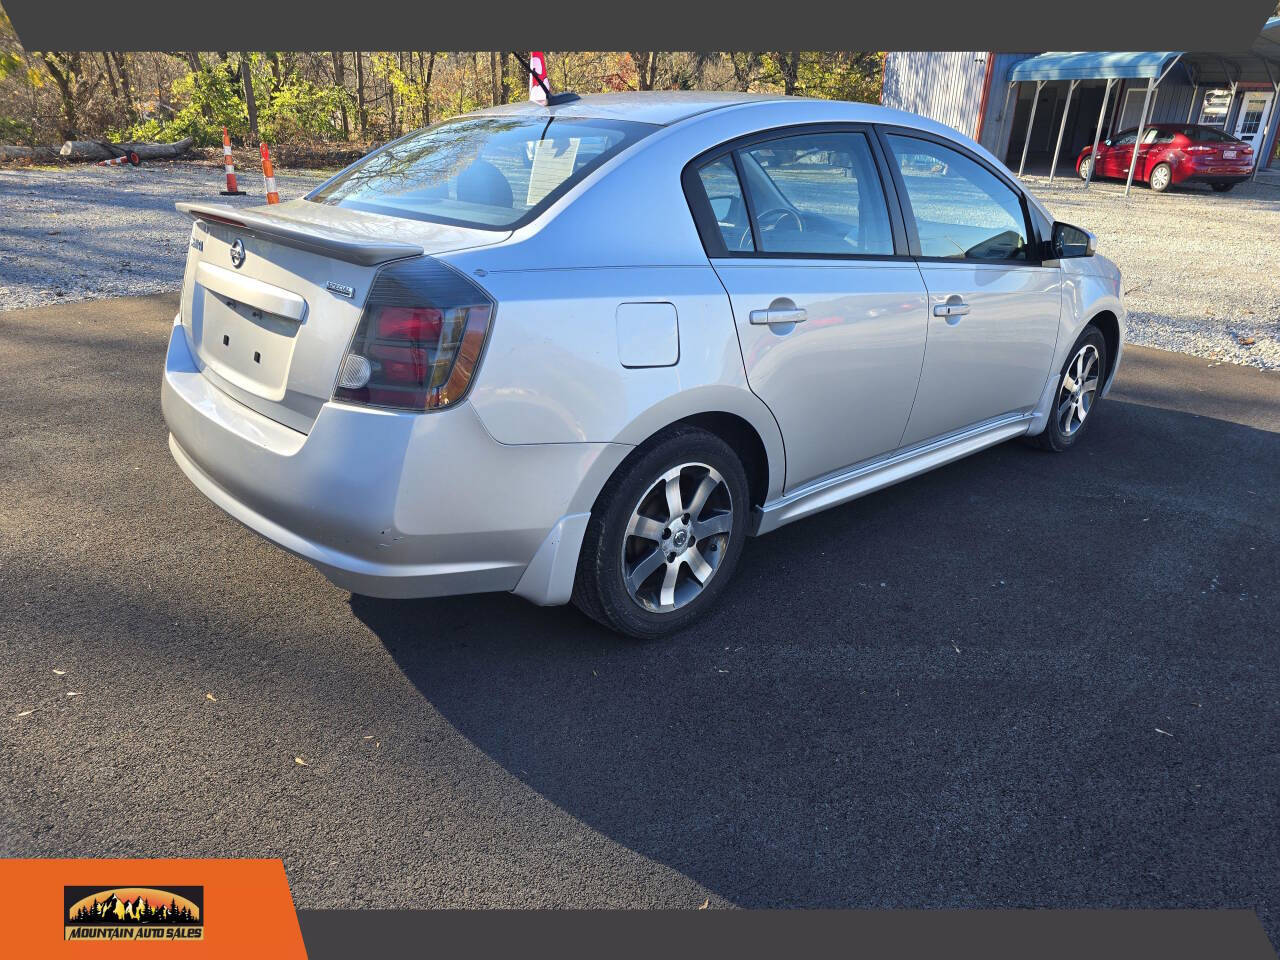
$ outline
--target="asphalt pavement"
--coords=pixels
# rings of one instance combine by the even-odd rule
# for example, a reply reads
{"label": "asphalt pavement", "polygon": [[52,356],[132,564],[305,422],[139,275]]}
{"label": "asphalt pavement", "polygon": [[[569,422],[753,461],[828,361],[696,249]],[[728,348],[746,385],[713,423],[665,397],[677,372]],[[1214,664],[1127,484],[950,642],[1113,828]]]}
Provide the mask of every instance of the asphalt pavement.
{"label": "asphalt pavement", "polygon": [[1275,944],[1280,938],[1280,381],[1276,374],[1141,348],[1129,350],[1117,388],[1077,450],[1055,456],[1012,442],[749,543],[727,601],[698,628],[667,643],[637,644],[604,632],[571,608],[539,609],[506,595],[398,602],[354,598],[220,513],[183,478],[169,457],[158,401],[161,367],[175,296],[56,305],[0,315],[0,856],[281,856],[299,907],[702,906],[1009,907],[1255,907]]}

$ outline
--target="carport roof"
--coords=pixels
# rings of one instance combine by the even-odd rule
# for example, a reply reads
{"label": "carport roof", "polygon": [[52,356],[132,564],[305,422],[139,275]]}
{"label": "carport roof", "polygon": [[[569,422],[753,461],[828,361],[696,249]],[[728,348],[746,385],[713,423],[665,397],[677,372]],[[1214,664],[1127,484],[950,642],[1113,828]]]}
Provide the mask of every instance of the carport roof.
{"label": "carport roof", "polygon": [[1124,78],[1159,78],[1170,63],[1179,56],[1178,52],[1046,52],[1017,63],[1009,75],[1010,81],[1037,81]]}
{"label": "carport roof", "polygon": [[1280,16],[1267,21],[1248,51],[1221,54],[1213,53],[1163,51],[1147,52],[1044,52],[1015,64],[1008,75],[1011,82],[1067,80],[1121,79],[1160,79],[1175,60],[1181,56],[1181,68],[1187,70],[1189,83],[1265,82],[1275,85],[1280,79],[1276,65],[1280,65]]}

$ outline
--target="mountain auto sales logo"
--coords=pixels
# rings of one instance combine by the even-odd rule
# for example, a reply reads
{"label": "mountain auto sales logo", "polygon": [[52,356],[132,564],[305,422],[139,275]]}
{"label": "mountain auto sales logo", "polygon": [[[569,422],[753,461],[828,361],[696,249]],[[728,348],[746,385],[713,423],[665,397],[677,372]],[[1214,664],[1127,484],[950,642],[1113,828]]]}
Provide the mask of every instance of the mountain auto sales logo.
{"label": "mountain auto sales logo", "polygon": [[203,886],[152,887],[123,885],[119,886],[64,886],[64,940],[139,940],[172,941],[202,940],[204,933]]}

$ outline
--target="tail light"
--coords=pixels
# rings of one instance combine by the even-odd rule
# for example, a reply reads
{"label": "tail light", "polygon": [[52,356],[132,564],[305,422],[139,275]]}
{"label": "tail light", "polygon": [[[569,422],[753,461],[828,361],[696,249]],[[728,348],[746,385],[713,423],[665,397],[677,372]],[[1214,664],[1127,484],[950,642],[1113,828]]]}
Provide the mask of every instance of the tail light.
{"label": "tail light", "polygon": [[1203,154],[1216,152],[1219,148],[1213,146],[1192,144],[1184,149],[1187,154]]}
{"label": "tail light", "polygon": [[462,399],[473,378],[496,306],[488,295],[465,277],[433,259],[425,257],[397,262],[383,268],[375,277],[359,324],[341,367],[333,398],[347,402],[422,412],[445,407]]}

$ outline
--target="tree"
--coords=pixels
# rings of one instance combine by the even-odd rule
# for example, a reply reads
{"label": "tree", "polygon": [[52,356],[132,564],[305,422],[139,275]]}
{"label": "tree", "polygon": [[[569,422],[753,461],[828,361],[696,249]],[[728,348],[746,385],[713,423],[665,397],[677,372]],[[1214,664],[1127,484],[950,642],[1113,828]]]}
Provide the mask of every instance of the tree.
{"label": "tree", "polygon": [[97,84],[96,80],[91,84],[86,85],[84,79],[84,64],[82,52],[36,52],[38,56],[59,90],[61,102],[61,120],[59,132],[63,140],[75,140],[79,133],[78,98],[90,96]]}
{"label": "tree", "polygon": [[783,92],[787,95],[794,95],[798,85],[801,53],[796,51],[788,52],[773,52],[768,54],[773,67],[780,78],[783,88]]}
{"label": "tree", "polygon": [[346,98],[345,81],[345,52],[331,52],[334,82],[340,93],[340,112],[343,137],[344,142],[350,138],[350,129]]}
{"label": "tree", "polygon": [[367,136],[367,108],[365,96],[365,78],[363,64],[363,54],[357,50],[354,55],[355,59],[357,86],[357,105],[358,127],[361,140],[365,140]]}
{"label": "tree", "polygon": [[659,53],[655,51],[638,51],[629,53],[635,68],[636,73],[637,89],[643,91],[654,90],[657,77],[659,65]]}
{"label": "tree", "polygon": [[735,88],[741,92],[748,92],[753,84],[757,81],[761,66],[762,55],[757,52],[731,52],[727,53],[734,76]]}
{"label": "tree", "polygon": [[258,123],[258,112],[255,98],[252,74],[252,61],[249,52],[241,52],[240,68],[248,119],[248,139],[250,144],[258,142],[259,138]]}

